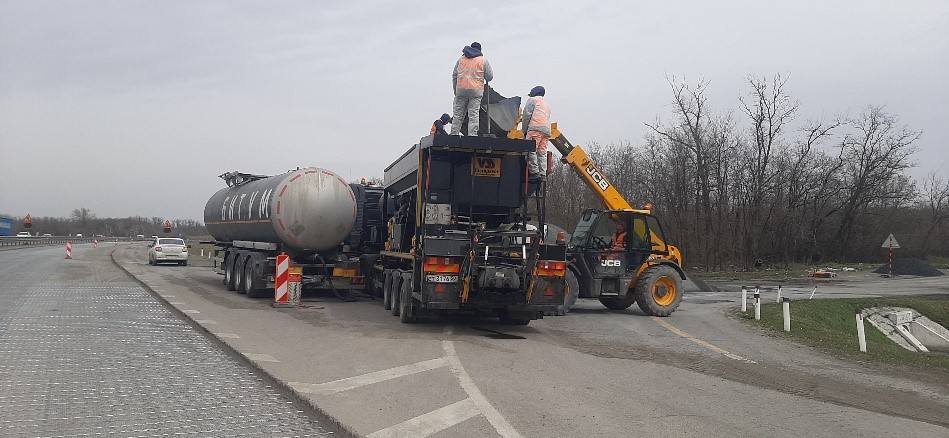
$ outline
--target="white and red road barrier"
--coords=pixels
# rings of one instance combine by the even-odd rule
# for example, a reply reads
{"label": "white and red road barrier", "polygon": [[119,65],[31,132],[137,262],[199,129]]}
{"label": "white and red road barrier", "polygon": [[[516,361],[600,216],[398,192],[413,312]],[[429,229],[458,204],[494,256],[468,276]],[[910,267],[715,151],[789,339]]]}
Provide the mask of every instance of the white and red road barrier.
{"label": "white and red road barrier", "polygon": [[98,241],[96,240],[93,241],[94,248],[98,248]]}
{"label": "white and red road barrier", "polygon": [[283,253],[277,256],[276,265],[274,307],[294,307],[299,304],[302,284],[302,268],[290,265],[289,255]]}
{"label": "white and red road barrier", "polygon": [[65,259],[72,259],[72,245],[71,241],[67,241],[66,243],[65,250]]}

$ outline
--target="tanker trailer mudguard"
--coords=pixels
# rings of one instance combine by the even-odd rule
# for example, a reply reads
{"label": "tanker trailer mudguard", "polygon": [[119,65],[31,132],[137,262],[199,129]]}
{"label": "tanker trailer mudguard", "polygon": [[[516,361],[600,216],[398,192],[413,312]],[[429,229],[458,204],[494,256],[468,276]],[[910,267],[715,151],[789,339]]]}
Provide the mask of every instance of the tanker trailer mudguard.
{"label": "tanker trailer mudguard", "polygon": [[217,258],[215,262],[224,275],[224,283],[228,289],[252,295],[271,296],[276,254],[287,253],[291,258],[291,264],[303,267],[304,284],[335,291],[364,288],[358,258],[345,252],[347,240],[351,239],[357,212],[357,199],[350,184],[332,171],[315,167],[305,167],[275,176],[266,176],[234,172],[221,175],[228,186],[214,194],[205,205],[204,218],[208,232],[215,240]]}
{"label": "tanker trailer mudguard", "polygon": [[564,245],[546,245],[543,241],[545,212],[543,184],[528,182],[526,168],[527,154],[535,148],[533,141],[505,138],[434,135],[423,138],[385,170],[384,185],[392,206],[386,210],[390,222],[387,250],[381,253],[384,305],[405,322],[412,322],[424,314],[447,310],[464,310],[498,315],[505,323],[526,324],[562,306],[565,286],[564,273],[566,269]]}

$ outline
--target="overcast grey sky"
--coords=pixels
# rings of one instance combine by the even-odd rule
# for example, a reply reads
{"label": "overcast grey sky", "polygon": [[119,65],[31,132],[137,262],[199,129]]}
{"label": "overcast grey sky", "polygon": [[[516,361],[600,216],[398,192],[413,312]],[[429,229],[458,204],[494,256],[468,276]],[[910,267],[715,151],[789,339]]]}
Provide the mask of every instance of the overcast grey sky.
{"label": "overcast grey sky", "polygon": [[276,174],[297,166],[314,165],[331,169],[350,179],[376,175],[429,129],[431,121],[451,106],[450,72],[464,44],[480,40],[495,72],[494,86],[504,95],[524,95],[533,85],[545,85],[554,118],[574,143],[641,141],[646,132],[643,123],[671,113],[667,74],[708,81],[710,102],[719,111],[736,110],[748,75],[788,74],[788,89],[801,103],[800,119],[855,114],[868,104],[883,105],[911,127],[923,131],[915,176],[934,170],[949,176],[949,2],[945,1],[620,1],[338,2],[318,1],[0,1],[0,212],[16,215],[65,215],[83,205],[101,216],[138,215],[202,219],[204,201],[224,184],[215,176],[229,170]]}

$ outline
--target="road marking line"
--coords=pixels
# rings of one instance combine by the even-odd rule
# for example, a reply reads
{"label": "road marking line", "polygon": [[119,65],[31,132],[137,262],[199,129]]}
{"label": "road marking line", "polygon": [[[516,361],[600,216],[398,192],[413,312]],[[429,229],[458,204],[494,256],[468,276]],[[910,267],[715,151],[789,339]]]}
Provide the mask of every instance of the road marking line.
{"label": "road marking line", "polygon": [[298,382],[290,382],[289,385],[295,389],[304,393],[321,394],[332,394],[353,389],[372,384],[410,375],[443,367],[447,365],[445,358],[437,358],[430,360],[424,361],[352,377],[337,380],[319,384],[314,384]]}
{"label": "road marking line", "polygon": [[280,361],[273,357],[267,354],[253,353],[243,353],[247,358],[254,361],[265,362],[270,362],[279,363]]}
{"label": "road marking line", "polygon": [[200,319],[194,321],[200,324],[217,324],[217,322],[213,320],[207,319]]}
{"label": "road marking line", "polygon": [[695,337],[665,321],[659,317],[652,317],[655,322],[677,335],[693,342],[708,349],[731,359],[755,364],[756,362],[725,350],[710,343]]}
{"label": "road marking line", "polygon": [[215,333],[214,332],[215,336],[222,338],[239,339],[240,337],[239,335],[232,333]]}
{"label": "road marking line", "polygon": [[185,302],[173,301],[169,301],[168,304],[175,305],[181,305],[186,304]]}
{"label": "road marking line", "polygon": [[444,407],[410,419],[390,427],[368,434],[367,438],[422,437],[431,435],[467,420],[480,414],[476,404],[469,398]]}
{"label": "road marking line", "polygon": [[174,295],[170,295],[160,294],[161,297],[166,298],[173,298],[176,296]]}
{"label": "road marking line", "polygon": [[[503,438],[520,438],[521,436],[514,428],[491,404],[478,388],[471,377],[465,370],[457,354],[452,341],[445,339],[442,344],[450,370],[455,376],[470,399],[482,414]],[[444,331],[445,335],[452,335],[452,326],[447,326]]]}
{"label": "road marking line", "polygon": [[192,309],[184,309],[186,310],[182,310],[182,312],[192,314],[196,314],[200,313],[200,311]]}

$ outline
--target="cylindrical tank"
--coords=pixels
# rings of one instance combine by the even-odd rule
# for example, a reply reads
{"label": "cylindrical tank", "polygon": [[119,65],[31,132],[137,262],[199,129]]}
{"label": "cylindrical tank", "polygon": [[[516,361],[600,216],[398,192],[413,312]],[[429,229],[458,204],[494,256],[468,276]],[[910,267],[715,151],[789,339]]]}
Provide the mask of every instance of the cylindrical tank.
{"label": "cylindrical tank", "polygon": [[352,230],[356,213],[355,197],[349,185],[335,173],[321,168],[310,167],[245,183],[238,186],[225,188],[214,194],[206,204],[204,218],[207,230],[216,240],[223,241],[239,240],[281,243],[294,250],[302,252],[317,252],[331,249],[343,242]]}

